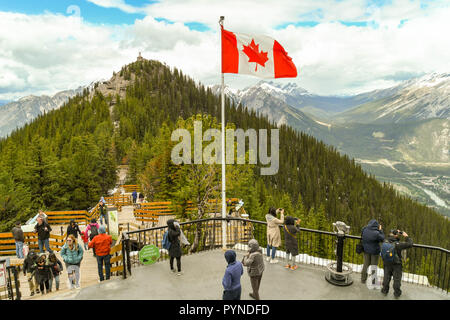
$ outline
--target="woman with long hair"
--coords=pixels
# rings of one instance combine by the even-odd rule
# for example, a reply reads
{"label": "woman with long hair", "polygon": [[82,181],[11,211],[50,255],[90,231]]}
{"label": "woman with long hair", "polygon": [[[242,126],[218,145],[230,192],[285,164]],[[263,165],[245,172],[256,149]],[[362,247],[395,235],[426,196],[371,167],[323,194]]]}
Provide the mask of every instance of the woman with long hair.
{"label": "woman with long hair", "polygon": [[[270,263],[276,263],[279,261],[275,258],[277,249],[281,244],[281,238],[279,226],[284,223],[284,209],[276,209],[271,207],[268,214],[266,215],[267,227],[267,261],[270,261]],[[276,218],[278,213],[280,213],[280,219]],[[270,254],[271,248],[272,250],[272,254]]]}
{"label": "woman with long hair", "polygon": [[80,265],[83,258],[83,249],[81,245],[77,241],[73,235],[69,235],[66,241],[61,250],[61,256],[65,262],[66,268],[68,275],[69,281],[69,285],[70,289],[77,288],[75,289],[80,289]]}

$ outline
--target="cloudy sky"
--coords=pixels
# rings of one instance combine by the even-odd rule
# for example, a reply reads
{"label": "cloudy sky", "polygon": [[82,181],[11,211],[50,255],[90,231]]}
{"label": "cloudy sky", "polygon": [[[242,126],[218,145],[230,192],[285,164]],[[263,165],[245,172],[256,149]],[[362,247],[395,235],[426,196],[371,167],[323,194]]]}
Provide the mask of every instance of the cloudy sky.
{"label": "cloudy sky", "polygon": [[[53,94],[60,90],[71,89],[101,79],[109,79],[123,65],[135,60],[140,50],[146,59],[156,59],[178,68],[195,79],[207,85],[220,83],[220,45],[218,20],[221,15],[225,16],[225,28],[231,31],[252,34],[265,34],[278,40],[292,58],[299,71],[298,78],[277,80],[281,82],[293,81],[313,93],[331,95],[351,94],[391,86],[400,81],[432,72],[450,73],[450,0],[312,0],[292,1],[278,0],[253,1],[237,0],[163,0],[157,1],[139,0],[39,0],[0,0],[0,100],[13,100],[31,94]],[[226,84],[237,89],[256,83],[259,79],[243,75],[226,75]]]}

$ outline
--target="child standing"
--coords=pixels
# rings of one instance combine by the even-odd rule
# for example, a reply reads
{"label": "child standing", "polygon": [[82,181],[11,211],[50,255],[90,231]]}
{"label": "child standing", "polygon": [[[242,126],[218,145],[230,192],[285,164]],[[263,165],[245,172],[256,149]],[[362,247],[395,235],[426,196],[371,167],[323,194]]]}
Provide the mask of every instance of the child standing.
{"label": "child standing", "polygon": [[49,279],[49,284],[50,290],[52,289],[53,279],[54,277],[55,281],[55,286],[57,291],[59,290],[60,280],[60,275],[63,269],[62,263],[60,261],[56,256],[54,252],[49,255],[49,266],[52,272],[53,277]]}
{"label": "child standing", "polygon": [[82,231],[84,232],[81,232],[83,242],[85,251],[87,251],[89,249],[88,246],[89,239],[87,231]]}
{"label": "child standing", "polygon": [[[295,264],[295,258],[298,253],[298,243],[297,239],[296,234],[302,231],[297,226],[302,220],[287,216],[285,220],[284,232],[285,234],[286,259],[285,269],[295,270],[299,267]],[[288,256],[291,255],[291,258]]]}

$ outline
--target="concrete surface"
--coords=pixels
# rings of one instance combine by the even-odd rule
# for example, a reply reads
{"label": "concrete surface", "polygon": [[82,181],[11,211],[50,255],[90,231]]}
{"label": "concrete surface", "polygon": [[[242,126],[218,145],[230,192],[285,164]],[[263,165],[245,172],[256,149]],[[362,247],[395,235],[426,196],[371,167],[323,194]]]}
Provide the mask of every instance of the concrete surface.
{"label": "concrete surface", "polygon": [[[222,250],[215,250],[182,257],[182,269],[184,273],[180,277],[169,271],[169,261],[160,262],[153,265],[137,267],[132,269],[133,275],[125,280],[121,279],[116,279],[59,295],[52,299],[66,299],[85,300],[90,299],[113,300],[152,300],[156,299],[179,300],[191,299],[196,300],[209,300],[222,299],[222,279],[226,265]],[[337,287],[330,284],[324,279],[325,269],[323,268],[300,264],[298,269],[294,271],[288,270],[283,267],[284,263],[270,264],[266,262],[266,269],[263,275],[260,290],[261,299],[274,300],[388,300],[394,299],[392,285],[389,293],[386,297],[376,290],[370,290],[364,285],[360,283],[360,273],[353,275],[354,283],[347,287]],[[403,294],[399,300],[450,300],[449,295],[435,289],[406,283],[402,283]],[[242,289],[241,300],[250,300],[251,284],[245,268],[241,279]],[[237,257],[240,262],[244,252],[237,251]]]}

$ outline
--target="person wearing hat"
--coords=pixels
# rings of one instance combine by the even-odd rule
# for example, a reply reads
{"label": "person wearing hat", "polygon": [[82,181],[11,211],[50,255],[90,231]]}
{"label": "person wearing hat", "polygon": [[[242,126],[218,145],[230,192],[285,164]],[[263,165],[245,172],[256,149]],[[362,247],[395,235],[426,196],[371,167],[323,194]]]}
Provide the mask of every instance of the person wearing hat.
{"label": "person wearing hat", "polygon": [[224,255],[226,260],[228,264],[223,278],[222,283],[224,289],[223,294],[223,300],[241,300],[241,284],[240,280],[243,273],[243,267],[241,262],[236,260],[236,252],[232,250],[227,250]]}
{"label": "person wearing hat", "polygon": [[[402,267],[402,250],[408,249],[413,246],[413,241],[408,235],[405,231],[395,230],[391,230],[388,238],[387,243],[395,245],[394,246],[393,262],[389,262],[383,259],[384,271],[384,276],[383,283],[381,291],[384,295],[388,294],[391,277],[394,281],[393,285],[394,291],[394,297],[399,298],[402,293],[401,289]],[[405,242],[400,242],[400,236],[403,236],[405,238]],[[383,255],[383,248],[382,253]]]}
{"label": "person wearing hat", "polygon": [[[99,280],[102,281],[110,279],[110,260],[111,256],[110,255],[110,251],[112,243],[112,237],[106,233],[106,229],[103,224],[99,229],[99,234],[96,236],[89,242],[88,247],[94,249],[96,254],[98,267]],[[105,268],[106,277],[104,277],[103,272],[103,264]]]}

